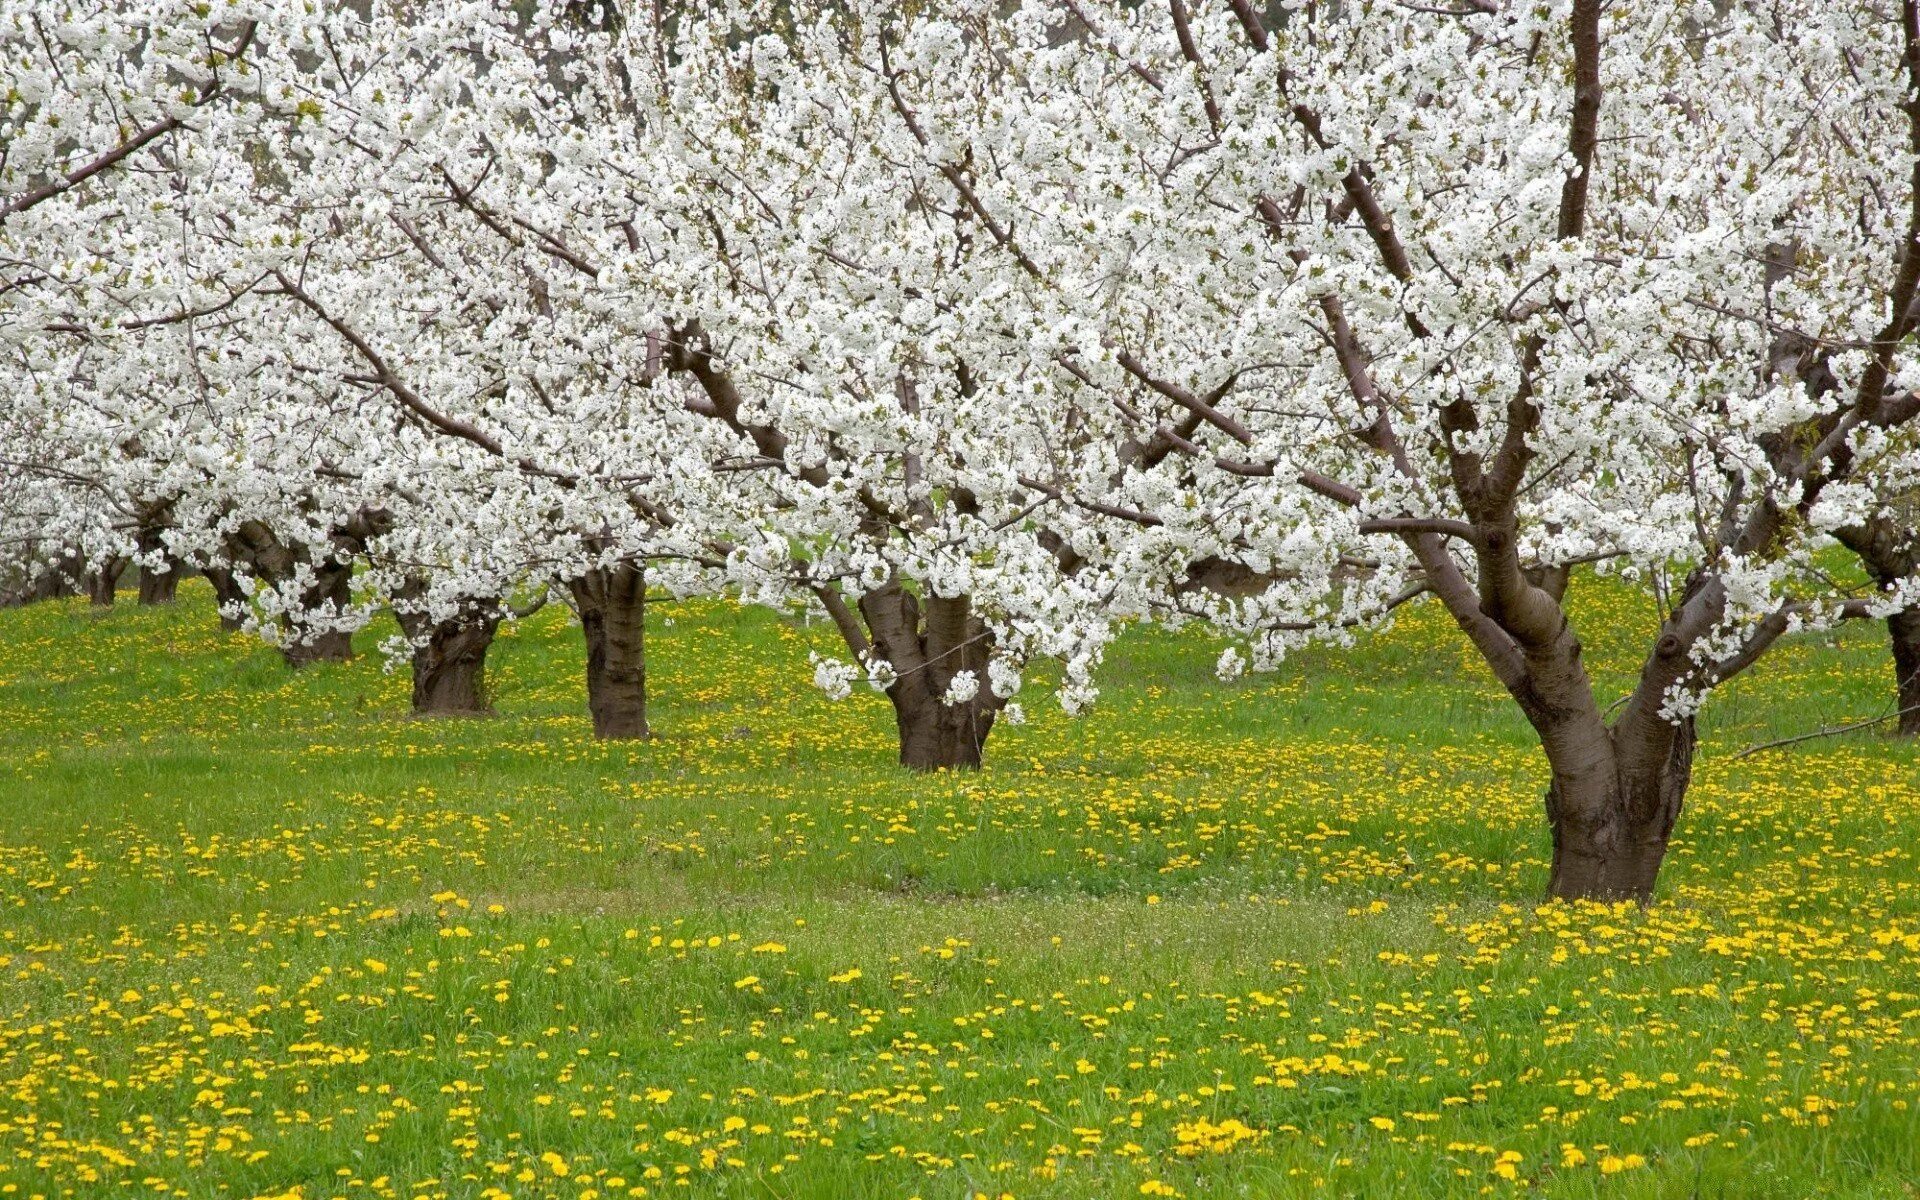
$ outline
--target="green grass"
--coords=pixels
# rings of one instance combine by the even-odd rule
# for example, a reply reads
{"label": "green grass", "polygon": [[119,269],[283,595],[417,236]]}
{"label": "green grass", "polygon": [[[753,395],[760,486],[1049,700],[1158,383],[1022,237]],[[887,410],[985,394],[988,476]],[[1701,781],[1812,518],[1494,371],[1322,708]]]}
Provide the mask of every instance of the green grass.
{"label": "green grass", "polygon": [[[1544,1194],[1568,1197],[1913,1196],[1920,1173],[1920,753],[1872,732],[1733,761],[1741,746],[1887,710],[1890,677],[1876,629],[1796,641],[1712,701],[1693,794],[1654,909],[1537,908],[1546,870],[1542,764],[1517,713],[1430,606],[1348,651],[1311,651],[1276,674],[1223,687],[1210,674],[1219,647],[1198,631],[1131,634],[1108,655],[1101,706],[1076,723],[1029,694],[1030,725],[997,728],[978,776],[910,778],[893,766],[891,715],[877,695],[831,704],[808,686],[807,649],[833,650],[831,630],[717,602],[658,606],[650,629],[655,742],[604,746],[588,736],[577,635],[554,609],[509,632],[494,649],[496,719],[422,723],[405,717],[406,680],[374,656],[292,675],[261,645],[219,632],[205,590],[190,584],[176,609],[93,611],[69,601],[0,613],[0,1196],[547,1197],[684,1196],[856,1198]],[[1575,591],[1604,698],[1620,694],[1653,615],[1643,596],[1591,580]]]}

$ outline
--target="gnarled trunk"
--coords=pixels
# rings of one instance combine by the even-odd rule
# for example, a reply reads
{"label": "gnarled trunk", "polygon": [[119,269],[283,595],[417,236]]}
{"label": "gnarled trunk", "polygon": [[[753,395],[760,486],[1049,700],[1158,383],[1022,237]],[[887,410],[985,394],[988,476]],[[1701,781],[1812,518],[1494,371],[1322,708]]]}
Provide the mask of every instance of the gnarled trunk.
{"label": "gnarled trunk", "polygon": [[[282,655],[289,666],[298,669],[316,662],[347,662],[353,657],[352,634],[346,630],[315,630],[298,615],[287,621],[287,640],[282,647]],[[322,562],[315,567],[316,582],[302,595],[302,609],[307,610],[331,606],[334,612],[344,612],[351,602],[352,565],[333,562]]]}
{"label": "gnarled trunk", "polygon": [[569,583],[586,642],[588,699],[595,737],[610,740],[649,738],[646,705],[645,622],[645,574],[641,565],[626,563],[592,570]]}
{"label": "gnarled trunk", "polygon": [[[861,596],[858,607],[872,635],[874,653],[892,665],[896,678],[886,691],[895,713],[901,764],[913,770],[974,769],[980,768],[985,744],[1003,702],[989,687],[987,666],[993,644],[983,622],[971,613],[970,597],[928,599],[924,614],[916,597],[894,583]],[[974,689],[969,697],[948,704],[947,695],[956,675],[971,671]]]}
{"label": "gnarled trunk", "polygon": [[412,596],[403,596],[394,611],[404,633],[415,645],[412,657],[412,710],[415,716],[471,716],[491,713],[485,682],[486,657],[502,617],[497,605],[485,601],[464,609],[456,617],[436,622],[423,612],[408,609]]}
{"label": "gnarled trunk", "polygon": [[498,625],[498,618],[477,618],[464,622],[444,622],[435,628],[426,646],[416,648],[412,661],[412,711],[419,716],[485,715],[492,712],[485,680],[486,656]]}
{"label": "gnarled trunk", "polygon": [[224,568],[210,567],[201,572],[212,586],[220,614],[220,623],[223,630],[230,632],[239,631],[243,625],[242,618],[230,615],[230,611],[244,608],[247,603],[247,595],[239,586],[232,571]]}
{"label": "gnarled trunk", "polygon": [[911,770],[977,769],[982,765],[985,743],[998,712],[993,706],[975,699],[950,705],[937,696],[930,698],[913,695],[914,689],[900,689],[897,684],[887,692],[893,704],[899,740],[899,761]]}
{"label": "gnarled trunk", "polygon": [[1554,845],[1548,893],[1555,898],[1649,902],[1691,779],[1692,759],[1697,737],[1691,718],[1674,729],[1663,759],[1642,753],[1607,731],[1603,744],[1591,747],[1591,756],[1584,768],[1562,769],[1557,764],[1545,802]]}
{"label": "gnarled trunk", "polygon": [[108,560],[100,567],[86,573],[85,583],[90,605],[97,607],[113,606],[119,581],[127,565],[127,559],[117,557]]}
{"label": "gnarled trunk", "polygon": [[1897,728],[1900,735],[1920,737],[1920,606],[1896,612],[1886,619],[1891,644],[1899,715]]}

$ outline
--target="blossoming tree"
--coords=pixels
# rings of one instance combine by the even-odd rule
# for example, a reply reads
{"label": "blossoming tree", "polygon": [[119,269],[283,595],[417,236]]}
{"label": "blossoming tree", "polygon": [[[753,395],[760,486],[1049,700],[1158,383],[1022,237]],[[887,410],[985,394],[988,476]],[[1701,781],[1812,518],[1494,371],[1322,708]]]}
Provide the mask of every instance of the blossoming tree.
{"label": "blossoming tree", "polygon": [[[1246,0],[1195,11],[1177,0],[1163,6],[1027,4],[1017,19],[977,21],[1016,83],[991,123],[930,134],[933,162],[982,164],[952,202],[975,208],[1013,276],[1047,299],[998,327],[1074,331],[1044,346],[1053,369],[1044,402],[1075,407],[1089,443],[1165,442],[1176,449],[1150,468],[1083,453],[1052,484],[1129,522],[1271,571],[1279,581],[1253,600],[1208,606],[1250,636],[1259,666],[1299,639],[1376,616],[1417,591],[1435,594],[1538,733],[1548,766],[1555,896],[1647,898],[1687,792],[1699,703],[1793,628],[1901,607],[1901,589],[1866,598],[1836,590],[1814,559],[1829,533],[1888,515],[1881,500],[1912,475],[1920,368],[1910,358],[1919,236],[1920,32],[1914,5],[1613,3],[1305,6],[1275,25]],[[1597,697],[1566,602],[1574,565],[1592,559],[1651,582],[1665,608],[1631,691],[1612,707]],[[1063,6],[1083,36],[1058,37]]]}

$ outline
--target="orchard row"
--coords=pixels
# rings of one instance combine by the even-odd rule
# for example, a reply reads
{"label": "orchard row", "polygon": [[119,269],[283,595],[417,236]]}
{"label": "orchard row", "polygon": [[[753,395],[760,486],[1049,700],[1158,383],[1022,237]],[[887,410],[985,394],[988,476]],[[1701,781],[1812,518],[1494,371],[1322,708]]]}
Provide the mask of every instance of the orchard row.
{"label": "orchard row", "polygon": [[[0,0],[0,541],[24,590],[84,581],[104,598],[129,562],[155,599],[189,570],[214,579],[230,614],[301,661],[338,655],[374,611],[398,613],[423,709],[482,705],[480,662],[498,623],[556,596],[580,615],[597,732],[645,735],[644,605],[648,588],[814,608],[841,633],[846,655],[812,664],[829,693],[867,682],[890,697],[907,766],[972,767],[1036,660],[1057,662],[1063,705],[1091,704],[1103,648],[1124,622],[1207,620],[1229,636],[1228,677],[1433,595],[1536,729],[1550,767],[1556,896],[1648,897],[1688,788],[1699,704],[1792,631],[1858,617],[1889,622],[1902,710],[1920,724],[1920,358],[1920,10],[1871,0],[1357,3],[1076,0],[759,0],[319,5],[278,0],[79,0],[53,15],[35,0]],[[1622,704],[1598,702],[1564,601],[1583,565],[1651,588],[1665,613]]]}

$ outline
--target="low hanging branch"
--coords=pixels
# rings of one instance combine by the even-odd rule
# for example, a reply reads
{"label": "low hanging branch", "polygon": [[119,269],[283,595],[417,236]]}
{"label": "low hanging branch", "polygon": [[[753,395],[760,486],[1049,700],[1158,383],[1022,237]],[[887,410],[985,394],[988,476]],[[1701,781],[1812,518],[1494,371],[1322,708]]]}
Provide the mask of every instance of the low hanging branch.
{"label": "low hanging branch", "polygon": [[1914,712],[1920,712],[1920,705],[1903,708],[1874,718],[1836,726],[1826,727],[1812,732],[1752,745],[1732,756],[1731,761],[1738,761],[1771,749],[1775,749],[1819,739],[1847,734],[1884,724]]}

